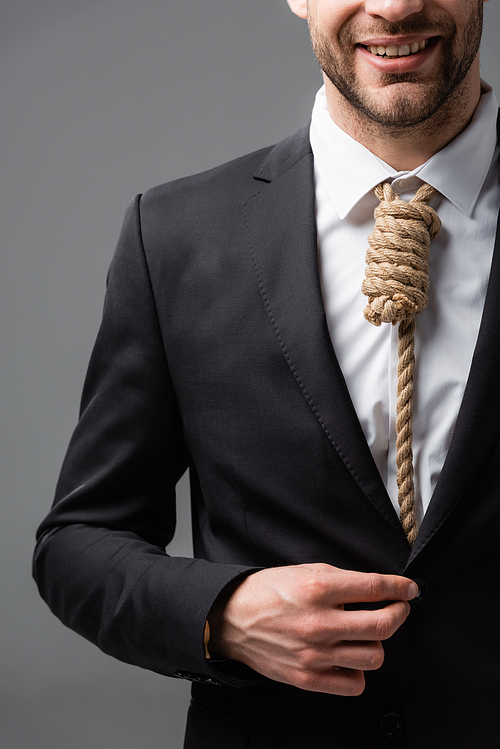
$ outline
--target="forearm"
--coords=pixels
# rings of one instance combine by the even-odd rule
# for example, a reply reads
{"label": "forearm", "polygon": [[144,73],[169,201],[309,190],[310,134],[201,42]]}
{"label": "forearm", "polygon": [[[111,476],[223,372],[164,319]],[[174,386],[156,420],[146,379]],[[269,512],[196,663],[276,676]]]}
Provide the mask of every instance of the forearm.
{"label": "forearm", "polygon": [[[234,578],[247,572],[248,568],[239,565],[215,564],[199,559],[171,558],[159,547],[150,544],[131,532],[113,530],[80,524],[54,529],[49,536],[41,538],[35,554],[34,573],[41,594],[52,610],[65,624],[96,644],[105,652],[119,659],[168,676],[175,676],[178,671],[213,676],[213,667],[205,658],[203,643],[204,624],[210,608],[224,586]],[[235,683],[232,678],[222,678],[228,683]]]}

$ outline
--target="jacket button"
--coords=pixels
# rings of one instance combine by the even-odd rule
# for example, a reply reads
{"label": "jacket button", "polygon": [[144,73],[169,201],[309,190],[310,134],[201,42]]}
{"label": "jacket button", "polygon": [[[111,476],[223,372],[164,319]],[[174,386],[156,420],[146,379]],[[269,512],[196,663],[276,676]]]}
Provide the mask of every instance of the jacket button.
{"label": "jacket button", "polygon": [[413,578],[414,582],[418,585],[419,589],[419,593],[416,598],[412,599],[411,603],[418,602],[422,600],[426,597],[428,591],[428,587],[427,583],[423,580],[418,578]]}
{"label": "jacket button", "polygon": [[404,725],[402,718],[398,714],[394,713],[388,713],[383,717],[381,722],[382,730],[385,735],[390,738],[394,738],[398,736],[402,733]]}

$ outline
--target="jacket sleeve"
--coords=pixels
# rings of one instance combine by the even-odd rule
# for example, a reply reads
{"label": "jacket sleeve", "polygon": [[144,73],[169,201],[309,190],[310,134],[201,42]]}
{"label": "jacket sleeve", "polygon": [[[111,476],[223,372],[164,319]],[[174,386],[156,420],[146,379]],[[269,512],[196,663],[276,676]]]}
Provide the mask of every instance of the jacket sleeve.
{"label": "jacket sleeve", "polygon": [[175,485],[190,463],[183,439],[181,419],[168,369],[141,238],[138,197],[130,205],[110,269],[102,321],[85,382],[79,422],[74,433],[62,469],[52,509],[38,530],[33,572],[42,596],[61,621],[118,659],[170,676],[193,675],[201,680],[216,680],[235,685],[247,683],[256,674],[227,669],[225,677],[205,658],[203,643],[204,621],[213,602],[226,583],[251,570],[241,565],[214,564],[203,559],[171,558],[164,551],[175,530]]}

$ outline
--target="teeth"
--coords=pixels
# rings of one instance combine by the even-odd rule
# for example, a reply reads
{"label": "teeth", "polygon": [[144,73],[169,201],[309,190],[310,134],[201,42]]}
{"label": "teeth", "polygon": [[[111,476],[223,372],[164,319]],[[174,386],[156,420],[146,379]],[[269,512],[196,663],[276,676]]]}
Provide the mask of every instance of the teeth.
{"label": "teeth", "polygon": [[369,46],[368,49],[374,54],[380,56],[384,56],[392,58],[406,56],[413,54],[424,49],[428,46],[428,41],[427,39],[420,42],[415,42],[410,45],[404,44],[399,46],[393,45],[386,46],[378,45]]}

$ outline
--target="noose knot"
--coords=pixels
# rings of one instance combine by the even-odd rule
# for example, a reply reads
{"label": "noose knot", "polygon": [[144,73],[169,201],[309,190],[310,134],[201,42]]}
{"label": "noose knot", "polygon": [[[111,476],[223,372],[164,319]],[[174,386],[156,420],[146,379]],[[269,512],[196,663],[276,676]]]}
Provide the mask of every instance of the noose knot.
{"label": "noose knot", "polygon": [[375,211],[375,227],[368,240],[369,246],[366,256],[366,273],[361,290],[368,298],[368,304],[364,311],[365,318],[377,327],[383,322],[396,323],[400,321],[408,321],[425,309],[428,300],[427,293],[429,285],[429,247],[433,238],[439,233],[441,222],[435,210],[427,204],[437,191],[427,184],[422,185],[409,203],[398,197],[389,183],[384,183],[377,186],[374,191],[380,202]]}

